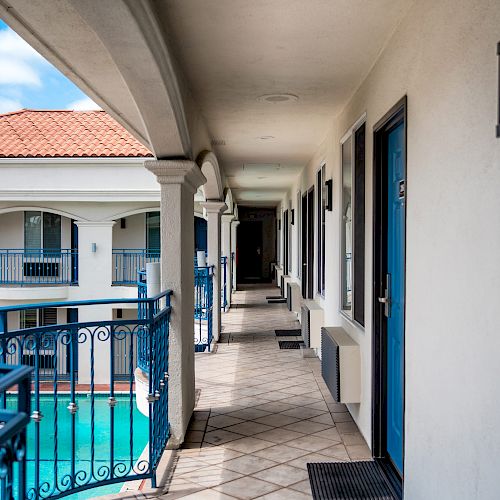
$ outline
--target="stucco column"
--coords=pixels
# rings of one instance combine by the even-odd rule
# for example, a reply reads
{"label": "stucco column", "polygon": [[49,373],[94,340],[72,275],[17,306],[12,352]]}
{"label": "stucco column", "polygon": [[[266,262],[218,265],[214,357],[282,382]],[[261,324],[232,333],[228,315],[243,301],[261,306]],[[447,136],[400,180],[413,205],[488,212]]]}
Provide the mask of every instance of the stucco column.
{"label": "stucco column", "polygon": [[201,202],[201,206],[205,209],[207,217],[207,264],[213,267],[214,271],[213,282],[213,304],[212,327],[213,338],[216,343],[220,337],[221,327],[221,304],[222,300],[221,291],[221,214],[227,207],[224,202],[216,201]]}
{"label": "stucco column", "polygon": [[[109,293],[112,281],[112,229],[115,221],[76,221],[78,228],[78,276],[79,292],[82,298],[90,299],[109,298]],[[101,341],[98,336],[94,336],[94,383],[101,384],[109,383],[110,375],[110,364],[109,360],[110,346],[109,339]],[[78,381],[82,384],[88,384],[91,380],[90,349],[91,339],[88,331],[82,329],[81,336],[87,335],[86,341],[79,344],[78,355]],[[84,322],[103,321],[112,320],[112,306],[108,305],[80,307],[78,311],[78,322]]]}
{"label": "stucco column", "polygon": [[145,167],[155,175],[161,187],[161,284],[163,290],[169,289],[173,291],[171,301],[172,309],[169,332],[169,417],[171,432],[170,447],[176,447],[182,443],[195,403],[194,333],[194,193],[206,180],[196,163],[188,160],[146,160]]}
{"label": "stucco column", "polygon": [[237,289],[236,266],[237,239],[237,228],[240,223],[240,220],[233,220],[231,223],[231,254],[234,255],[234,270],[231,266],[232,286],[232,291]]}
{"label": "stucco column", "polygon": [[[231,223],[234,218],[234,214],[224,214],[221,216],[222,222],[221,240],[222,250],[222,255],[227,257],[228,264],[230,262],[231,246]],[[227,264],[226,279],[227,301],[227,308],[229,308],[231,304],[231,293],[232,279],[231,266]]]}

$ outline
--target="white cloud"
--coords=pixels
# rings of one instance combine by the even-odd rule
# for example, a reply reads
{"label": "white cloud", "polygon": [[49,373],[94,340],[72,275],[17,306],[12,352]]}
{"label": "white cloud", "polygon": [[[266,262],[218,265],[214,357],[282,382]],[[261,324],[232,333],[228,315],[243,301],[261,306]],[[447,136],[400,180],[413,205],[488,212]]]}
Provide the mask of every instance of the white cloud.
{"label": "white cloud", "polygon": [[85,97],[85,98],[80,99],[69,104],[66,109],[71,110],[79,111],[94,110],[101,110],[102,108],[98,105],[91,99],[89,97]]}
{"label": "white cloud", "polygon": [[42,84],[40,77],[33,67],[23,60],[19,60],[6,56],[0,56],[0,85],[22,85],[40,87]]}
{"label": "white cloud", "polygon": [[22,85],[40,87],[42,84],[39,74],[41,67],[48,64],[43,57],[18,35],[10,29],[0,30],[0,84],[5,85]]}
{"label": "white cloud", "polygon": [[0,98],[0,113],[5,113],[13,111],[16,111],[22,108],[22,104],[19,101],[12,99],[1,97]]}

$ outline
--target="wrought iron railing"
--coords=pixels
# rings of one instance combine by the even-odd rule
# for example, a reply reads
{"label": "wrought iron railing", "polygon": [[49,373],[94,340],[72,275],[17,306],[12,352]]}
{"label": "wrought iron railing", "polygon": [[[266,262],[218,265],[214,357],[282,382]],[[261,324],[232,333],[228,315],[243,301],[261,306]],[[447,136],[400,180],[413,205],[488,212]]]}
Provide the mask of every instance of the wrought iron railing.
{"label": "wrought iron railing", "polygon": [[115,285],[135,285],[137,282],[137,272],[146,268],[146,263],[156,262],[160,262],[160,250],[132,249],[112,249],[112,269],[112,283]]}
{"label": "wrought iron railing", "polygon": [[[137,351],[138,352],[137,363],[138,367],[145,373],[149,373],[149,352],[150,348],[148,336],[141,336],[138,338]],[[147,290],[146,271],[140,270],[138,273],[137,287],[138,285],[138,298],[143,299],[147,297]],[[147,319],[148,314],[148,310],[145,303],[139,303],[138,308],[138,319]]]}
{"label": "wrought iron railing", "polygon": [[[2,499],[9,500],[15,497],[22,499],[26,498],[26,429],[30,421],[31,407],[31,400],[30,393],[32,368],[23,366],[10,366],[0,363],[0,399],[2,403],[0,411],[0,420],[2,424],[0,431],[0,495]],[[6,408],[7,392],[9,390],[14,391],[16,395],[13,408]]]}
{"label": "wrought iron railing", "polygon": [[234,283],[236,282],[236,278],[235,273],[236,272],[235,267],[235,252],[232,252],[231,255],[231,276],[232,278],[231,289],[233,289],[233,281]]}
{"label": "wrought iron railing", "polygon": [[194,340],[195,338],[195,352],[201,352],[206,350],[210,351],[213,336],[212,327],[213,301],[213,267],[209,266],[205,267],[195,267],[194,285],[195,301],[194,313],[195,325]]}
{"label": "wrought iron railing", "polygon": [[0,249],[0,285],[76,285],[78,282],[78,251],[74,249],[62,249],[58,250],[40,249]]}
{"label": "wrought iron railing", "polygon": [[[142,299],[117,299],[20,305],[0,308],[0,362],[8,365],[29,364],[34,368],[32,392],[32,414],[33,426],[28,444],[27,477],[26,497],[31,499],[58,498],[100,486],[148,478],[155,484],[156,469],[169,436],[167,380],[168,374],[168,341],[171,292],[163,292],[155,297]],[[32,328],[9,330],[7,318],[27,309],[60,308],[96,309],[91,315],[99,317],[99,311],[105,311],[114,306],[118,308],[126,304],[146,307],[147,314],[144,319],[113,319],[82,321]],[[138,436],[137,415],[135,396],[135,373],[137,358],[134,353],[138,337],[147,337],[149,350],[148,384],[149,428],[145,439]],[[119,381],[115,375],[116,344],[127,344],[129,353],[127,379]],[[51,383],[43,382],[40,371],[42,359],[52,359],[52,378]],[[57,359],[63,355],[69,362],[69,380],[60,379]],[[4,410],[10,405],[4,396],[1,406]],[[78,360],[78,373],[73,364]]]}
{"label": "wrought iron railing", "polygon": [[227,257],[222,255],[221,260],[221,308],[224,312],[228,304],[227,303]]}

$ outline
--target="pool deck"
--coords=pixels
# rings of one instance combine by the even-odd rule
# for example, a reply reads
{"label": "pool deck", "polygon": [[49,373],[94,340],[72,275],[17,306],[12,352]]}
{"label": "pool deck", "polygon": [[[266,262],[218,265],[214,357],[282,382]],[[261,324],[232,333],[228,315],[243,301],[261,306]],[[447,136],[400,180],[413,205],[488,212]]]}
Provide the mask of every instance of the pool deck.
{"label": "pool deck", "polygon": [[231,310],[223,316],[223,336],[214,354],[196,354],[196,382],[200,396],[182,449],[168,452],[164,458],[165,468],[158,471],[162,486],[155,491],[145,489],[121,493],[120,498],[200,499],[310,499],[311,495],[306,464],[310,462],[332,462],[371,459],[371,452],[344,405],[335,403],[321,377],[319,358],[303,358],[299,350],[280,350],[273,330],[299,328],[295,315],[288,311],[285,304],[267,304],[266,295],[276,295],[276,287],[248,286],[235,293]]}

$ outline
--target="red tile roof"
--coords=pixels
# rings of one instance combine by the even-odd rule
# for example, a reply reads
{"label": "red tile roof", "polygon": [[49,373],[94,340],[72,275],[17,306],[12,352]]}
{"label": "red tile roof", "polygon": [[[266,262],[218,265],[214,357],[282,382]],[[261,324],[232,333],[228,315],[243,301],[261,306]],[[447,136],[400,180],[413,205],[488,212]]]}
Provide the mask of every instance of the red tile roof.
{"label": "red tile roof", "polygon": [[25,158],[84,157],[141,157],[152,156],[151,152],[136,139],[110,116],[105,111],[88,111],[28,110],[22,110],[0,115],[0,157]]}

